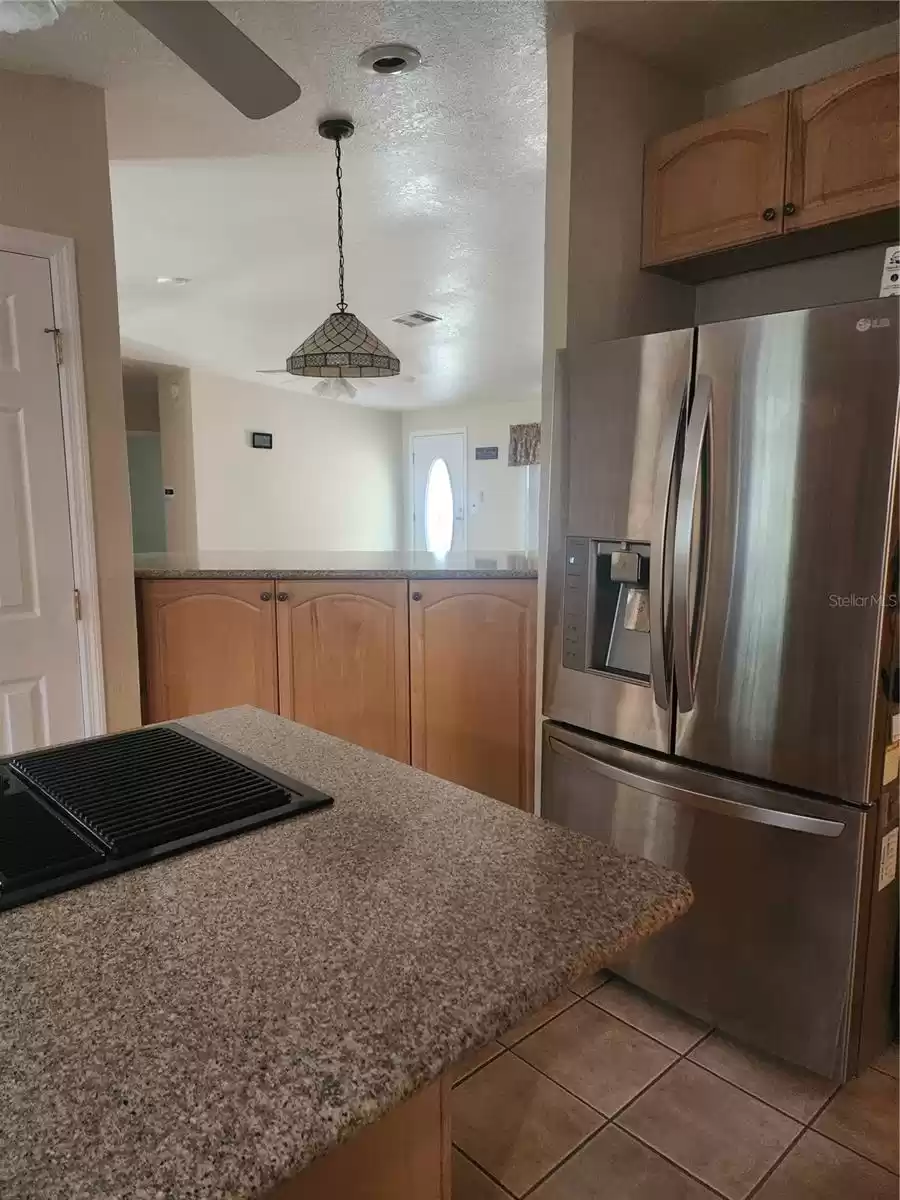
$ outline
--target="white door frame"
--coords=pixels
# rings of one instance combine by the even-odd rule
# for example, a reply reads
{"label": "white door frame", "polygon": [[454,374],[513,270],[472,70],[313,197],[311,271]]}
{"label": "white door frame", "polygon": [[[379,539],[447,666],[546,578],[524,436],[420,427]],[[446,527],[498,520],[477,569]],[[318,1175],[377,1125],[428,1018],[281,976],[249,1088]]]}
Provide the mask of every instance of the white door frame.
{"label": "white door frame", "polygon": [[468,488],[467,484],[468,462],[467,427],[456,427],[454,428],[424,429],[411,431],[409,435],[408,455],[409,507],[409,519],[408,523],[409,545],[413,552],[415,548],[415,485],[413,438],[425,436],[437,436],[461,434],[463,439],[463,479],[462,484],[465,519],[465,539],[466,545],[462,548],[463,552],[468,548]]}
{"label": "white door frame", "polygon": [[0,225],[0,251],[47,259],[50,271],[54,317],[59,332],[62,361],[58,369],[60,390],[75,587],[79,594],[81,612],[77,627],[85,737],[103,734],[107,729],[94,524],[86,399],[76,269],[75,244],[72,238]]}

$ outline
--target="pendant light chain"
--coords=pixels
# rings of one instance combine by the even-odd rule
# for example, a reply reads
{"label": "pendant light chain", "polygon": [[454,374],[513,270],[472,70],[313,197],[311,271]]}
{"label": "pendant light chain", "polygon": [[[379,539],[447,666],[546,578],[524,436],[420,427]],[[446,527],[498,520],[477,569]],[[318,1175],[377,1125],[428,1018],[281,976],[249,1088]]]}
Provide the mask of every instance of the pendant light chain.
{"label": "pendant light chain", "polygon": [[339,270],[338,274],[339,284],[339,299],[338,310],[342,313],[346,312],[347,305],[345,299],[345,264],[343,242],[343,219],[342,170],[341,140],[339,136],[335,140],[337,213],[338,227],[338,250]]}
{"label": "pendant light chain", "polygon": [[[400,370],[400,359],[353,313],[348,311],[345,296],[345,272],[342,170],[342,140],[354,134],[354,124],[347,118],[327,118],[320,121],[318,135],[335,143],[338,270],[339,296],[338,311],[332,311],[326,318],[293,352],[286,360],[286,372],[292,376],[313,377],[329,381],[336,388],[347,379],[383,378],[397,376]],[[353,384],[344,384],[344,395],[353,395]]]}

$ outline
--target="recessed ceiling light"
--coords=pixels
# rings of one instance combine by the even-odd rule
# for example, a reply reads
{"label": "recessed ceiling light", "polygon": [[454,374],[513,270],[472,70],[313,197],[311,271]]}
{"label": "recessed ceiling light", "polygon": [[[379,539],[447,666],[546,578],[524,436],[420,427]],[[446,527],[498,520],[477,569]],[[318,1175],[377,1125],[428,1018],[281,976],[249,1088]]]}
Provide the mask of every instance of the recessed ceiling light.
{"label": "recessed ceiling light", "polygon": [[187,277],[177,277],[159,276],[156,280],[157,284],[162,285],[175,286],[179,287],[187,285],[191,280]]}
{"label": "recessed ceiling light", "polygon": [[421,62],[421,56],[418,50],[410,46],[402,44],[383,44],[369,48],[359,55],[358,64],[362,69],[381,75],[390,75],[408,72],[417,69]]}

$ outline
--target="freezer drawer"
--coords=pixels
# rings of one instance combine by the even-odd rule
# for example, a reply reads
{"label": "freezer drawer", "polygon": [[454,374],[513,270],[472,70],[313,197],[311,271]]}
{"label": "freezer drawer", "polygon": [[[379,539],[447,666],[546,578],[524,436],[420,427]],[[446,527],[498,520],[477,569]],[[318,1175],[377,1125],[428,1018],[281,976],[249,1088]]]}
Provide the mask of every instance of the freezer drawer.
{"label": "freezer drawer", "polygon": [[672,867],[688,877],[696,898],[688,914],[649,941],[614,970],[643,988],[752,1045],[824,1075],[841,1078],[847,1070],[862,851],[867,811],[741,782],[626,749],[548,722],[544,727],[542,809],[544,817],[596,837],[619,850]]}

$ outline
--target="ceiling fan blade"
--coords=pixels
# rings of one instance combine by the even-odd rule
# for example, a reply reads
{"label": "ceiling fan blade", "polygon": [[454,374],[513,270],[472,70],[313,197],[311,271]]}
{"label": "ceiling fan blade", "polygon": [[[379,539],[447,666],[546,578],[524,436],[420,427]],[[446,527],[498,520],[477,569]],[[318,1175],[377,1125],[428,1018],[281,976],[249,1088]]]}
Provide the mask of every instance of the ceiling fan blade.
{"label": "ceiling fan blade", "polygon": [[208,0],[118,0],[118,5],[172,51],[243,114],[252,119],[264,118],[284,109],[299,98],[302,89],[293,79]]}

